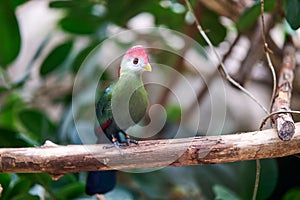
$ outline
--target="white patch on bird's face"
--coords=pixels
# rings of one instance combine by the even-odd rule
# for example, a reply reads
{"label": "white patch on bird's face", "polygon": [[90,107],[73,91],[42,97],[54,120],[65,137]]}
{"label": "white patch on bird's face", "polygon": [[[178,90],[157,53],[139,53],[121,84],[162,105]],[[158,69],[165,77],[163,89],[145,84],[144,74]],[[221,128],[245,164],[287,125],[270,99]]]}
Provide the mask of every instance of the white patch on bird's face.
{"label": "white patch on bird's face", "polygon": [[130,57],[126,59],[125,59],[122,64],[121,69],[121,71],[125,71],[140,72],[147,71],[144,68],[144,67],[146,64],[143,58],[135,57]]}

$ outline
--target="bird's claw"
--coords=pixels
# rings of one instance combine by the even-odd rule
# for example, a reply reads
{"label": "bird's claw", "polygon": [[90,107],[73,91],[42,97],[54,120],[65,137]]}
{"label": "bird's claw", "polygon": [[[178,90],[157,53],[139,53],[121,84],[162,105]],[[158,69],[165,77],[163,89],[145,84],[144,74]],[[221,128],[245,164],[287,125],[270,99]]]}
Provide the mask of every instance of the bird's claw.
{"label": "bird's claw", "polygon": [[134,140],[130,138],[127,138],[126,141],[127,146],[131,145],[130,144],[130,143],[134,143],[134,144],[138,145],[138,141]]}
{"label": "bird's claw", "polygon": [[109,149],[114,147],[118,150],[121,155],[123,155],[123,153],[120,147],[121,146],[126,146],[124,144],[120,143],[117,141],[113,142],[113,145],[108,146],[104,146],[103,148],[105,149]]}
{"label": "bird's claw", "polygon": [[135,140],[130,138],[127,134],[126,137],[126,142],[123,142],[121,143],[115,138],[112,139],[113,145],[107,146],[102,147],[106,149],[107,149],[115,147],[115,149],[116,147],[122,156],[123,154],[123,153],[120,147],[125,146],[129,146],[131,142],[132,143],[133,143],[137,145],[138,145],[138,141]]}

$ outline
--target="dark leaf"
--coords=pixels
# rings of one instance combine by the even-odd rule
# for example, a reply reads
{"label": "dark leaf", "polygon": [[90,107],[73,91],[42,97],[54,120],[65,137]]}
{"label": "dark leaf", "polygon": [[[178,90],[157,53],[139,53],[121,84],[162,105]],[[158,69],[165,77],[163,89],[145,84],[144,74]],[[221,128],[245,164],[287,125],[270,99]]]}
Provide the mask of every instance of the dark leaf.
{"label": "dark leaf", "polygon": [[69,184],[61,188],[56,194],[57,199],[71,199],[79,196],[83,194],[85,190],[85,184],[79,182],[75,182],[70,184]]}
{"label": "dark leaf", "polygon": [[[258,19],[261,13],[261,3],[260,1],[256,1],[250,8],[246,9],[242,15],[240,17],[236,25],[238,30],[241,31],[243,31],[252,26]],[[264,4],[264,11],[267,12],[271,12],[275,7],[276,1],[270,0],[266,0]]]}
{"label": "dark leaf", "polygon": [[285,12],[287,21],[291,27],[291,28],[295,30],[299,28],[300,26],[300,0],[286,0]]}
{"label": "dark leaf", "polygon": [[4,92],[8,91],[8,88],[4,86],[0,86],[0,94]]}
{"label": "dark leaf", "polygon": [[56,128],[55,126],[49,119],[46,115],[36,110],[32,110],[28,109],[26,110],[22,110],[18,115],[20,121],[27,131],[33,134],[36,138],[32,138],[39,141],[42,142],[47,139],[50,139],[52,135],[56,133]]}
{"label": "dark leaf", "polygon": [[[200,20],[200,23],[214,46],[218,45],[220,42],[224,41],[224,39],[226,35],[226,28],[220,23],[220,19],[218,15],[215,13],[207,9],[206,9],[203,14],[203,16]],[[198,40],[199,43],[203,45],[207,45],[202,36],[200,36]]]}
{"label": "dark leaf", "polygon": [[298,186],[297,188],[293,188],[288,191],[283,197],[283,200],[297,200],[300,196],[300,189]]}
{"label": "dark leaf", "polygon": [[20,35],[18,23],[15,15],[15,11],[12,5],[11,6],[11,1],[5,0],[1,0],[0,3],[0,65],[2,66],[6,66],[10,63],[18,56],[21,46],[21,37]]}
{"label": "dark leaf", "polygon": [[185,14],[185,12],[179,13],[177,13],[172,10],[172,6],[166,8],[162,7],[159,3],[155,2],[154,2],[150,4],[146,8],[148,12],[152,13],[155,18],[155,22],[157,26],[163,25],[171,29],[179,31],[183,31],[182,30],[184,26]]}
{"label": "dark leaf", "polygon": [[17,95],[13,93],[10,93],[6,98],[0,108],[0,126],[11,130],[15,130],[16,128],[16,112],[24,107],[24,103],[20,96]]}
{"label": "dark leaf", "polygon": [[70,9],[75,8],[79,6],[77,5],[81,3],[78,1],[62,1],[58,0],[60,1],[53,1],[49,3],[49,7],[52,8],[72,8]]}
{"label": "dark leaf", "polygon": [[100,42],[96,42],[88,46],[78,53],[78,54],[74,60],[74,62],[72,66],[72,69],[74,73],[77,73],[78,71],[85,59],[91,52],[99,43]]}
{"label": "dark leaf", "polygon": [[[31,179],[26,179],[28,178],[22,179],[24,178],[19,178],[14,184],[12,187],[10,187],[5,195],[5,199],[21,199],[21,197],[28,197],[29,193],[28,193],[31,188],[34,184],[33,184]],[[28,198],[31,199],[33,198]]]}
{"label": "dark leaf", "polygon": [[72,33],[79,34],[92,34],[96,32],[99,28],[101,25],[103,20],[99,17],[95,16],[85,12],[80,11],[76,12],[73,11],[63,18],[59,23],[62,28],[67,31]]}
{"label": "dark leaf", "polygon": [[9,130],[1,128],[0,129],[0,147],[4,148],[4,147],[8,148],[9,147],[26,147],[30,145],[22,139],[19,133]]}
{"label": "dark leaf", "polygon": [[41,66],[40,73],[43,77],[56,69],[62,65],[67,58],[71,51],[73,45],[73,41],[71,40],[70,40],[55,47],[48,55],[43,62]]}
{"label": "dark leaf", "polygon": [[7,193],[6,193],[8,190],[8,188],[10,184],[11,178],[11,174],[1,173],[0,176],[0,182],[2,189],[3,187],[2,195],[0,196],[5,197]]}
{"label": "dark leaf", "polygon": [[16,8],[21,5],[29,1],[27,0],[11,0],[12,4],[13,4],[14,8]]}
{"label": "dark leaf", "polygon": [[[258,190],[257,199],[266,199],[271,195],[274,190],[277,183],[278,177],[278,170],[276,161],[273,159],[263,159],[265,160],[260,160],[261,164],[261,170],[259,186]],[[237,174],[237,177],[239,177],[240,194],[243,199],[248,199],[252,198],[255,179],[256,166],[255,161],[245,161],[240,164],[240,170]]]}
{"label": "dark leaf", "polygon": [[49,187],[52,181],[51,176],[49,174],[37,173],[39,174],[35,173],[31,174],[32,173],[23,173],[25,174],[20,173],[19,175],[18,173],[18,177],[20,177],[22,179],[27,179],[32,181],[33,183],[38,184],[44,187]]}
{"label": "dark leaf", "polygon": [[21,194],[27,194],[29,190],[32,186],[32,183],[30,179],[19,179],[21,180],[17,180],[19,181],[15,183],[17,184],[15,184],[10,192],[10,195],[11,199],[15,196]]}
{"label": "dark leaf", "polygon": [[152,1],[148,0],[142,0],[144,1],[136,0],[129,0],[125,1],[114,0],[110,1],[107,1],[107,20],[111,21],[116,24],[122,27],[124,27],[129,20],[133,17],[140,13],[145,11],[145,7],[146,9]]}
{"label": "dark leaf", "polygon": [[26,193],[19,195],[13,197],[11,200],[40,200],[39,196],[29,194],[29,193],[24,194]]}

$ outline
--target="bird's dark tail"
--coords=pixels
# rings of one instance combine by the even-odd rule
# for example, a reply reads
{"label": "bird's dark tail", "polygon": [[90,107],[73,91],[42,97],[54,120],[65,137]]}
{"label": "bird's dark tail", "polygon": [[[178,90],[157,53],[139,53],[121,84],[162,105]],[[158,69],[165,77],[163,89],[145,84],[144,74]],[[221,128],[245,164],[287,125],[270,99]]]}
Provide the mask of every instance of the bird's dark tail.
{"label": "bird's dark tail", "polygon": [[103,194],[110,191],[115,187],[116,183],[116,170],[110,170],[108,171],[92,171],[88,172],[88,174],[86,184],[86,194],[90,195],[99,194]]}

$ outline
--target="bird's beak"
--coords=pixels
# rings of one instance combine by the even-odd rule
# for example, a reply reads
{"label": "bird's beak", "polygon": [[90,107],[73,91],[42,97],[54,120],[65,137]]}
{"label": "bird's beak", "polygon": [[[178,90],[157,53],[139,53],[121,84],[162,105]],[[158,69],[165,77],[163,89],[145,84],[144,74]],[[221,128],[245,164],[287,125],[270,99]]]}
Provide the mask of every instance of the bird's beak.
{"label": "bird's beak", "polygon": [[151,66],[149,63],[145,65],[144,66],[143,68],[146,70],[144,71],[147,71],[151,72],[152,70]]}

